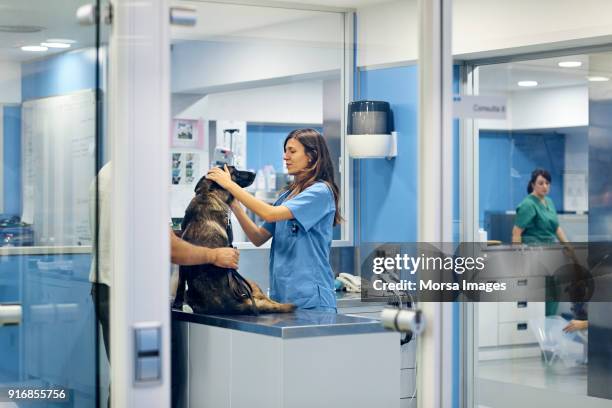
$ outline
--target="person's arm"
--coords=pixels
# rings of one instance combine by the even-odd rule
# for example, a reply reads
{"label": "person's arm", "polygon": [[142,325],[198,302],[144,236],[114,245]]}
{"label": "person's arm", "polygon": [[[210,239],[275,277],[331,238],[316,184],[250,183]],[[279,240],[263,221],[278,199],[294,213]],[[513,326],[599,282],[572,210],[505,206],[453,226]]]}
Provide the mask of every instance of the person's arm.
{"label": "person's arm", "polygon": [[207,178],[215,182],[227,190],[233,195],[235,199],[239,201],[265,221],[268,222],[275,222],[283,220],[288,220],[294,218],[290,210],[286,207],[282,205],[278,206],[274,206],[264,202],[256,198],[242,188],[237,184],[231,180],[231,175],[225,166],[225,170],[216,167],[208,171]]}
{"label": "person's arm", "polygon": [[215,248],[213,249],[194,245],[181,239],[170,230],[171,254],[171,262],[180,265],[189,265],[212,264],[224,268],[230,268],[237,269],[239,260],[239,251],[233,248]]}
{"label": "person's arm", "polygon": [[514,224],[512,231],[512,243],[514,244],[518,244],[522,243],[522,234],[524,230],[524,229],[521,228],[515,225]]}
{"label": "person's arm", "polygon": [[560,226],[556,229],[555,233],[560,243],[567,243],[569,242],[562,228]]}
{"label": "person's arm", "polygon": [[232,203],[231,208],[242,228],[248,238],[254,245],[258,247],[270,239],[271,235],[268,230],[255,224],[248,216],[245,212],[240,203],[236,199]]}
{"label": "person's arm", "polygon": [[564,245],[564,251],[563,249],[564,254],[574,261],[574,262],[578,262],[574,249],[567,238],[562,228],[560,226],[556,229],[555,233],[560,243]]}
{"label": "person's arm", "polygon": [[563,331],[567,333],[576,331],[580,330],[584,330],[588,329],[588,320],[571,320],[568,324],[568,325],[563,328]]}

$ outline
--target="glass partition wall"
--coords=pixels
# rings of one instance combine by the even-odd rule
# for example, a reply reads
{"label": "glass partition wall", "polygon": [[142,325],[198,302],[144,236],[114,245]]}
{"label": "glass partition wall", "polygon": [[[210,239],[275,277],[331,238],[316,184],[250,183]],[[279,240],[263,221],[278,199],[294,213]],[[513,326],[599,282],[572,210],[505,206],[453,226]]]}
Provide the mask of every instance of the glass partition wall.
{"label": "glass partition wall", "polygon": [[101,109],[103,96],[106,48],[100,45],[105,36],[96,25],[80,26],[75,13],[83,1],[58,2],[36,1],[22,2],[0,1],[0,148],[1,154],[0,225],[0,405],[20,406],[26,400],[45,406],[95,407],[105,405],[108,392],[108,365],[95,314],[98,305],[92,298],[92,283],[98,276],[98,267],[92,256],[96,251],[97,193],[94,178],[104,158]]}
{"label": "glass partition wall", "polygon": [[[476,118],[472,121],[478,164],[476,196],[473,196],[480,239],[487,241],[488,262],[498,261],[495,273],[498,281],[503,281],[515,288],[510,302],[490,301],[465,306],[466,360],[463,368],[468,374],[464,400],[470,406],[503,407],[522,404],[527,406],[575,403],[590,407],[606,406],[610,403],[609,380],[612,373],[605,364],[610,353],[608,308],[610,291],[606,283],[609,231],[607,220],[609,187],[608,183],[610,134],[608,130],[610,79],[610,53],[585,50],[580,53],[547,53],[539,57],[517,57],[465,66],[474,87],[469,90],[486,101],[486,97],[499,98],[508,110],[504,118]],[[588,277],[581,281],[589,289],[572,301],[571,287],[563,284],[562,265],[569,265],[570,269],[587,271]],[[535,211],[550,211],[550,226],[542,224],[538,217],[529,213],[530,199],[536,204]],[[550,230],[549,238],[529,236],[534,230]],[[572,254],[555,242],[568,241]]]}
{"label": "glass partition wall", "polygon": [[[290,182],[283,156],[283,140],[293,129],[312,128],[324,134],[329,147],[337,183],[341,191],[341,210],[348,221],[350,212],[349,164],[344,153],[344,112],[349,92],[347,67],[352,67],[350,50],[345,46],[349,20],[344,13],[187,1],[179,1],[175,5],[192,7],[196,10],[197,24],[193,27],[174,27],[172,31],[171,70],[172,107],[171,152],[171,215],[178,228],[197,183],[211,167],[227,163],[256,174],[255,180],[247,189],[258,198],[272,204]],[[336,227],[333,240],[349,242],[351,222]],[[234,219],[234,241],[242,248],[248,240]],[[259,224],[263,221],[249,211],[249,216]]]}

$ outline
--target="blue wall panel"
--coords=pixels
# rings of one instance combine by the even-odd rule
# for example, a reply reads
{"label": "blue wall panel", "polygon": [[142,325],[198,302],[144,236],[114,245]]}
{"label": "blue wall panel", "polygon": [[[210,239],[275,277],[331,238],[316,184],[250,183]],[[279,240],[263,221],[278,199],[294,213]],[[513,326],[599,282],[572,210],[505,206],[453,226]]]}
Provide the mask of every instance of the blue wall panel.
{"label": "blue wall panel", "polygon": [[3,154],[3,180],[4,186],[3,197],[4,213],[12,215],[20,215],[22,207],[21,188],[21,108],[18,106],[8,106],[3,108],[3,145],[4,149]]}
{"label": "blue wall panel", "polygon": [[389,102],[393,111],[395,128],[398,133],[398,156],[393,160],[379,159],[363,159],[355,162],[360,168],[360,179],[355,182],[359,183],[361,214],[361,242],[414,242],[417,237],[417,147],[418,70],[416,66],[402,67],[364,71],[360,72],[360,99],[381,100]]}
{"label": "blue wall panel", "polygon": [[558,211],[563,211],[563,172],[565,165],[565,137],[557,133],[514,133],[506,131],[481,131],[479,139],[480,181],[480,226],[484,225],[485,211],[491,211],[502,212],[514,210],[527,194],[526,188],[532,172],[535,168],[544,168],[550,172],[552,179],[551,191],[549,196],[553,201]]}
{"label": "blue wall panel", "polygon": [[[282,172],[283,168],[283,144],[286,137],[291,131],[299,128],[312,127],[312,126],[296,124],[292,125],[265,125],[247,124],[247,168],[256,171],[266,165],[272,165],[276,172]],[[315,130],[322,132],[322,127],[314,127]]]}
{"label": "blue wall panel", "polygon": [[96,52],[94,48],[71,51],[50,58],[22,64],[22,101],[33,99],[61,95],[81,90],[95,88],[96,60]]}

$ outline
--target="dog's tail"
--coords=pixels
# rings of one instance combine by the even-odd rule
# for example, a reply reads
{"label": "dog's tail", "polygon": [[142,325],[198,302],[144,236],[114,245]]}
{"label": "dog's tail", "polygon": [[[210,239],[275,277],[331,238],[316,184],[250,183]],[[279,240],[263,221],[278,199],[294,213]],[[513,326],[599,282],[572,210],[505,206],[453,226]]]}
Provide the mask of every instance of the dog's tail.
{"label": "dog's tail", "polygon": [[183,266],[179,266],[179,277],[178,284],[174,301],[171,308],[182,310],[183,305],[184,301],[186,282],[186,272]]}
{"label": "dog's tail", "polygon": [[257,309],[258,307],[259,312],[264,313],[289,313],[293,312],[296,308],[295,304],[279,303],[267,298],[262,299],[256,299]]}
{"label": "dog's tail", "polygon": [[254,315],[259,315],[258,307],[253,296],[253,289],[248,281],[234,269],[228,269],[228,282],[231,289],[233,293],[235,298],[242,299],[249,298],[251,305],[251,310]]}

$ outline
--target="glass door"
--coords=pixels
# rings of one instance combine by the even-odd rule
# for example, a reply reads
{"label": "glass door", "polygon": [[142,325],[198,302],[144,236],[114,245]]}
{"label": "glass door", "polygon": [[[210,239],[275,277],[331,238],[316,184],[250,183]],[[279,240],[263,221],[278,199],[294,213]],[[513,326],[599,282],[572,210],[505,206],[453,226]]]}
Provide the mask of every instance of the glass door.
{"label": "glass door", "polygon": [[555,13],[547,2],[532,4],[507,2],[455,1],[453,5],[453,51],[456,67],[456,109],[459,169],[460,237],[463,242],[479,241],[487,256],[489,281],[506,284],[510,290],[476,303],[462,303],[461,372],[461,403],[467,407],[568,406],[602,407],[610,405],[610,354],[610,288],[607,282],[610,234],[609,213],[610,136],[609,121],[610,45],[602,41],[598,15],[607,4],[597,2],[597,7],[579,10],[585,18],[568,23],[567,16],[579,12],[577,4]]}
{"label": "glass door", "polygon": [[80,25],[75,12],[85,1],[56,2],[38,1],[18,2],[2,0],[0,8],[0,173],[0,405],[18,406],[35,400],[41,406],[94,407],[106,404],[108,386],[102,373],[108,372],[106,358],[98,358],[103,347],[99,334],[92,285],[98,275],[92,255],[96,250],[96,215],[97,199],[95,175],[105,156],[102,111],[105,82],[105,36],[97,25]]}
{"label": "glass door", "polygon": [[[476,404],[493,407],[508,405],[499,401],[499,393],[507,394],[507,404],[520,404],[528,399],[537,404],[572,401],[588,406],[606,406],[612,396],[606,386],[612,374],[603,362],[610,358],[607,311],[610,292],[606,283],[609,231],[607,222],[609,185],[608,181],[609,161],[606,155],[610,144],[607,122],[609,103],[610,54],[585,50],[584,53],[482,65],[475,67],[479,94],[506,97],[510,114],[503,120],[477,120],[479,160],[479,228],[487,234],[489,262],[497,258],[500,267],[495,272],[517,287],[508,302],[482,302],[474,307],[474,395]],[[528,208],[532,200],[553,213],[554,228],[541,228],[539,214],[531,215]],[[567,270],[584,272],[584,277],[572,282],[564,282]]]}

